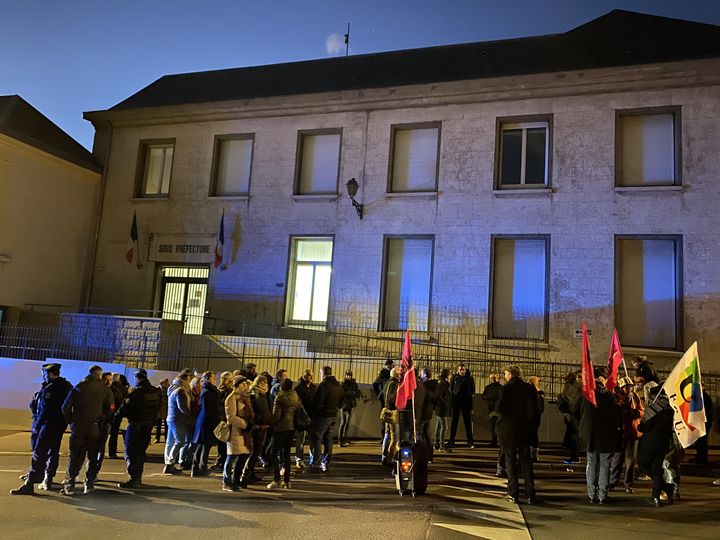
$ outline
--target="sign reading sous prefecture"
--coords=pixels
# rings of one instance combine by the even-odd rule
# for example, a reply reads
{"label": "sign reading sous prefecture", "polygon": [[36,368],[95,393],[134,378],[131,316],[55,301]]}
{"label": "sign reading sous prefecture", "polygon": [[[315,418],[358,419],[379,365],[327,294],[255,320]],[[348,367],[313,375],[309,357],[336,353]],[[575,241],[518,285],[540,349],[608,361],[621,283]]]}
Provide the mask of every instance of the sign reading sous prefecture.
{"label": "sign reading sous prefecture", "polygon": [[160,262],[179,262],[202,263],[210,263],[214,261],[214,254],[216,239],[215,235],[199,235],[195,234],[175,235],[151,233],[148,260]]}

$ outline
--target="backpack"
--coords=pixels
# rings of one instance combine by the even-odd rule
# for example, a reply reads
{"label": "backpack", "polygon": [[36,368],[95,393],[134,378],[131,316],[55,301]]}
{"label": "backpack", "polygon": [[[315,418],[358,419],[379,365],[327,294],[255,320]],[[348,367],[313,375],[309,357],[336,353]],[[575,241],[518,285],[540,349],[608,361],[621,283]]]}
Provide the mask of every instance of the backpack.
{"label": "backpack", "polygon": [[311,424],[311,419],[301,403],[299,403],[293,417],[293,426],[296,431],[305,431],[310,428]]}

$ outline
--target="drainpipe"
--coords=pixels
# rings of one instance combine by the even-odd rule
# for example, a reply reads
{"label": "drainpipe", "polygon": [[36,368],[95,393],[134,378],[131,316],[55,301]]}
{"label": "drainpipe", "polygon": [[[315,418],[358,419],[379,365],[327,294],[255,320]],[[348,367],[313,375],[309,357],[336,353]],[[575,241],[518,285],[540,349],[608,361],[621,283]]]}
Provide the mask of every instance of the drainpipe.
{"label": "drainpipe", "polygon": [[97,245],[98,247],[100,228],[104,205],[104,196],[107,180],[108,167],[113,129],[111,122],[108,120],[106,124],[108,131],[100,188],[98,198],[97,212],[94,235],[89,259],[91,263],[84,297],[84,305],[89,307],[94,281],[94,276],[96,269]]}

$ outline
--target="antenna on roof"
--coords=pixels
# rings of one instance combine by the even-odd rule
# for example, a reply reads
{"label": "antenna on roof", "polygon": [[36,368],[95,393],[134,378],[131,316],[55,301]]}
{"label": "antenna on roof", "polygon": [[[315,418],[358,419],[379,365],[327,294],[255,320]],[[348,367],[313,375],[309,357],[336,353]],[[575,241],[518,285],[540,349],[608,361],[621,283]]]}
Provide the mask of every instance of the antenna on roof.
{"label": "antenna on roof", "polygon": [[350,29],[350,23],[348,23],[347,28],[347,33],[344,34],[344,42],[346,46],[346,56],[348,56],[349,52]]}

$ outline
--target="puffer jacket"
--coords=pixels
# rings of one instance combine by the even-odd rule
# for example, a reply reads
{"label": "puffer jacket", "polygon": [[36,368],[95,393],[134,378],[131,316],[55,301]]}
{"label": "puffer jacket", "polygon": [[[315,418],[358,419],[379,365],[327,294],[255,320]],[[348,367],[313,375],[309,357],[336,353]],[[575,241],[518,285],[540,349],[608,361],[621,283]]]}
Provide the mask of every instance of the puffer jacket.
{"label": "puffer jacket", "polygon": [[251,439],[251,435],[243,431],[253,419],[253,412],[251,407],[242,395],[237,392],[233,392],[226,398],[225,405],[225,412],[228,424],[230,424],[230,438],[227,443],[227,453],[230,455],[241,455],[250,453]]}
{"label": "puffer jacket", "polygon": [[299,405],[300,401],[296,390],[287,390],[289,391],[280,390],[275,399],[273,406],[273,416],[276,422],[273,427],[274,432],[294,431],[294,415]]}
{"label": "puffer jacket", "polygon": [[187,425],[191,425],[194,423],[192,417],[190,407],[190,389],[188,383],[178,385],[169,395],[168,400],[168,404],[167,423],[179,423]]}

